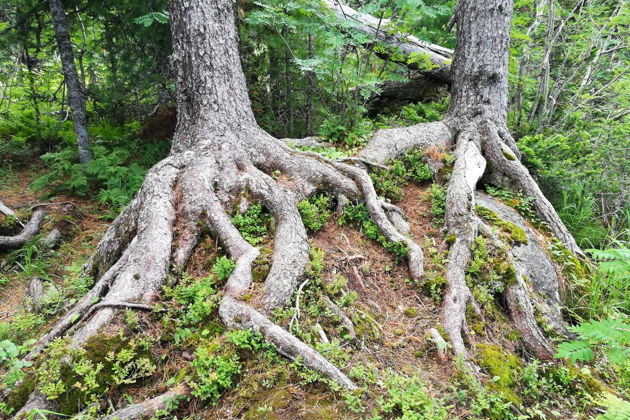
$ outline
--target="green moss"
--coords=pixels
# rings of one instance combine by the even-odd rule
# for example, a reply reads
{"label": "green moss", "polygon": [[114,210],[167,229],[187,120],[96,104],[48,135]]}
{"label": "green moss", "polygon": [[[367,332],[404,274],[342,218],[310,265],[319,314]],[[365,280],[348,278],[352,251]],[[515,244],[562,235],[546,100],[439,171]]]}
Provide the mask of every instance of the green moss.
{"label": "green moss", "polygon": [[519,358],[515,355],[502,349],[499,345],[481,343],[476,345],[479,352],[477,358],[479,365],[487,371],[493,379],[490,387],[504,395],[506,399],[514,404],[518,407],[522,406],[523,402],[514,389],[518,386],[520,376],[523,369],[523,365]]}
{"label": "green moss", "polygon": [[528,242],[527,236],[524,230],[509,221],[505,221],[498,216],[494,211],[482,206],[476,206],[476,211],[479,216],[491,224],[498,227],[507,237],[510,243],[515,245],[520,244],[527,244]]}
{"label": "green moss", "polygon": [[405,316],[409,318],[413,318],[417,316],[418,314],[417,310],[411,306],[404,311]]}
{"label": "green moss", "polygon": [[511,330],[506,336],[510,341],[515,342],[521,339],[521,334],[516,330]]}
{"label": "green moss", "polygon": [[447,236],[446,235],[445,241],[448,245],[452,245],[456,240],[457,239],[456,235],[452,234]]}
{"label": "green moss", "polygon": [[504,149],[503,148],[502,152],[505,158],[511,161],[515,161],[516,160],[516,156],[515,156],[510,152]]}
{"label": "green moss", "polygon": [[375,340],[379,340],[381,336],[379,327],[380,327],[373,314],[363,305],[357,304],[356,308],[358,309],[357,313],[351,318],[354,325],[356,334],[360,337]]}
{"label": "green moss", "polygon": [[479,335],[483,335],[484,333],[485,323],[482,321],[478,321],[473,323],[472,322],[471,328],[475,333]]}
{"label": "green moss", "polygon": [[272,263],[273,250],[268,247],[264,247],[260,249],[260,254],[258,258],[254,261],[254,266],[252,270],[253,282],[263,282],[267,277],[269,273]]}
{"label": "green moss", "polygon": [[513,266],[509,265],[505,271],[504,276],[505,284],[508,285],[515,285],[517,282],[517,277],[516,272]]}
{"label": "green moss", "polygon": [[24,378],[17,388],[14,389],[9,395],[6,402],[8,408],[13,409],[15,413],[21,408],[22,408],[27,401],[31,393],[35,390],[36,384],[34,377],[29,375]]}
{"label": "green moss", "polygon": [[274,412],[288,407],[292,399],[291,393],[285,389],[281,389],[270,395],[269,391],[264,391],[253,396],[255,403],[250,405],[250,407],[244,414],[243,418],[247,420],[267,420],[280,419],[280,417]]}

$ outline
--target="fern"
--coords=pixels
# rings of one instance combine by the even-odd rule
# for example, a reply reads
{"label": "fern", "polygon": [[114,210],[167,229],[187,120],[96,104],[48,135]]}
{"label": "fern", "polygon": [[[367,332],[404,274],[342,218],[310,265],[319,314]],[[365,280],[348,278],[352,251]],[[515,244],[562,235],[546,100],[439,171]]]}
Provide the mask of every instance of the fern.
{"label": "fern", "polygon": [[611,276],[617,277],[624,280],[630,279],[630,249],[626,248],[622,243],[619,248],[613,248],[601,250],[597,249],[588,249],[587,252],[591,253],[592,257],[599,262],[600,268],[602,271]]}
{"label": "fern", "polygon": [[630,419],[630,402],[622,399],[610,393],[604,393],[600,399],[596,401],[597,404],[603,406],[606,410],[605,414],[599,415],[595,420],[618,420],[622,419],[626,420]]}
{"label": "fern", "polygon": [[570,328],[571,331],[578,334],[580,340],[574,340],[562,343],[558,347],[556,358],[565,358],[572,361],[591,362],[595,357],[596,351],[601,352],[611,364],[620,365],[630,358],[630,325],[626,320],[609,318],[605,320],[592,320]]}
{"label": "fern", "polygon": [[559,344],[558,347],[556,357],[568,359],[575,362],[578,361],[588,362],[592,361],[594,357],[594,353],[590,346],[588,342],[579,340],[574,340]]}

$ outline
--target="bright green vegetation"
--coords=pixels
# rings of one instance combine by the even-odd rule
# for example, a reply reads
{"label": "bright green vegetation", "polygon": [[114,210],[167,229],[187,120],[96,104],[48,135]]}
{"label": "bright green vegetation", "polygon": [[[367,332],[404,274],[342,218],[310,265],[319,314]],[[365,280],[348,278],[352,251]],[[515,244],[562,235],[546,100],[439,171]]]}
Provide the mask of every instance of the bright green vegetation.
{"label": "bright green vegetation", "polygon": [[395,255],[401,263],[408,254],[408,247],[402,242],[393,242],[386,239],[373,221],[369,217],[367,207],[362,203],[358,204],[350,204],[345,207],[343,213],[339,218],[339,224],[343,225],[346,224],[361,229],[362,233],[368,238],[378,243],[390,252]]}
{"label": "bright green vegetation", "polygon": [[411,150],[402,155],[400,158],[387,162],[388,169],[374,168],[370,171],[370,176],[378,194],[394,202],[400,201],[403,197],[403,187],[410,181],[421,183],[432,179],[432,174],[430,168],[423,160],[423,155],[421,151],[417,150]]}
{"label": "bright green vegetation", "polygon": [[[81,276],[81,267],[103,231],[81,221],[86,213],[98,214],[100,227],[117,216],[135,195],[150,167],[168,154],[175,121],[169,19],[166,0],[65,1],[77,66],[85,87],[93,162],[80,166],[47,1],[7,0],[0,10],[0,200],[31,184],[17,210],[20,221],[28,220],[33,202],[54,199],[75,201],[80,214],[62,216],[68,226],[65,239],[78,238],[54,251],[42,248],[39,235],[21,248],[0,255],[0,292],[17,308],[3,306],[0,322],[0,388],[15,390],[0,406],[4,416],[22,405],[31,392],[39,388],[67,416],[82,411],[95,418],[103,414],[103,401],[133,402],[179,384],[189,386],[192,394],[172,400],[155,418],[194,418],[225,404],[245,419],[276,419],[303,412],[314,418],[419,419],[466,418],[470,419],[627,418],[630,412],[630,298],[630,220],[627,141],[630,134],[627,37],[629,7],[618,1],[586,0],[574,11],[575,2],[557,1],[537,11],[533,0],[515,0],[510,58],[508,123],[528,168],[592,262],[576,257],[549,235],[534,209],[534,202],[521,191],[483,185],[487,192],[519,212],[546,237],[547,250],[563,274],[563,313],[575,338],[554,337],[557,351],[555,363],[534,360],[519,347],[519,334],[509,326],[502,299],[505,288],[516,280],[514,269],[506,260],[506,250],[529,242],[524,230],[480,206],[475,212],[496,231],[506,247],[495,249],[483,235],[476,238],[465,280],[484,311],[484,320],[467,311],[472,338],[470,353],[485,376],[475,377],[461,361],[436,363],[434,346],[422,335],[428,326],[438,326],[437,314],[447,286],[445,272],[453,236],[423,238],[427,273],[420,281],[403,280],[404,265],[389,264],[383,273],[375,273],[369,261],[351,263],[313,246],[303,288],[288,306],[272,314],[275,320],[341,368],[360,386],[358,392],[345,392],[298,361],[290,363],[253,331],[227,331],[217,314],[222,289],[235,264],[208,240],[198,270],[171,277],[152,312],[120,311],[113,328],[77,348],[59,339],[33,364],[21,361],[39,335],[92,288],[93,279]],[[354,155],[377,130],[440,120],[450,106],[445,86],[415,104],[388,102],[375,108],[371,99],[384,81],[407,82],[414,73],[394,63],[404,55],[373,42],[373,53],[362,47],[372,39],[322,13],[320,0],[236,1],[241,56],[254,112],[259,126],[278,138],[320,135],[329,145],[300,148],[334,160]],[[443,149],[436,153],[445,166],[434,176],[427,165],[428,151],[412,150],[381,168],[367,166],[379,197],[397,203],[412,183],[429,186],[430,216],[436,229],[444,225],[446,188],[454,157]],[[418,39],[454,48],[454,32],[445,31],[456,0],[347,1],[349,5],[391,21],[380,29],[391,34],[414,34]],[[271,268],[274,221],[265,206],[252,202],[242,214],[234,209],[231,220],[248,242],[261,249],[253,269],[254,286],[244,299],[251,302]],[[364,203],[350,203],[337,221],[356,229],[402,263],[409,252],[403,243],[387,241],[370,219]],[[336,198],[322,188],[297,206],[311,236],[335,221]],[[347,271],[355,264],[368,288],[410,287],[430,308],[404,302],[366,302]],[[46,292],[38,312],[26,310],[27,299],[15,301],[33,277],[41,278]],[[17,218],[0,215],[0,235],[13,235],[22,229]],[[329,305],[329,300],[344,311],[353,324],[357,339]],[[423,70],[432,67],[426,55],[414,54],[406,60]],[[543,89],[545,56],[550,61],[549,90]],[[60,218],[52,210],[45,221],[45,233]],[[409,337],[404,324],[420,326],[417,337]],[[276,170],[270,176],[289,183],[292,179]],[[546,55],[550,28],[554,31],[552,52]],[[515,154],[505,149],[502,156],[514,162]],[[390,318],[403,325],[383,328]],[[388,51],[393,59],[383,60],[376,55]]]}
{"label": "bright green vegetation", "polygon": [[476,212],[480,217],[501,230],[501,232],[511,244],[515,245],[528,243],[526,234],[523,229],[508,221],[503,220],[494,212],[482,206],[476,206]]}
{"label": "bright green vegetation", "polygon": [[327,222],[331,215],[332,205],[332,201],[330,197],[323,194],[311,196],[309,199],[298,202],[298,208],[304,224],[308,231],[313,232],[319,231]]}
{"label": "bright green vegetation", "polygon": [[494,304],[494,296],[504,291],[506,285],[511,285],[516,283],[516,274],[513,267],[506,258],[506,249],[497,249],[489,244],[483,236],[478,236],[475,241],[472,258],[466,270],[466,278],[468,286],[470,287],[477,302],[481,305],[486,306],[489,310]]}
{"label": "bright green vegetation", "polygon": [[244,213],[237,213],[233,216],[232,221],[234,225],[239,231],[245,240],[252,245],[256,245],[262,242],[269,229],[271,217],[267,211],[263,208],[261,204],[256,203],[251,205]]}

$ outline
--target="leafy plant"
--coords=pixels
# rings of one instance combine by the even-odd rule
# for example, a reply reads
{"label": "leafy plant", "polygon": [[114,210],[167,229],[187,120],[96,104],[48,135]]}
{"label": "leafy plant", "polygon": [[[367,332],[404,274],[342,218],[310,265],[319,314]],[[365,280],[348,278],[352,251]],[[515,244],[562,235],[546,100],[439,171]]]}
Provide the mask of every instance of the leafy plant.
{"label": "leafy plant", "polygon": [[268,224],[270,220],[269,214],[264,211],[261,204],[256,203],[251,205],[245,213],[238,213],[232,217],[232,221],[235,226],[243,236],[245,240],[252,245],[256,245],[263,241],[264,236],[268,231]]}
{"label": "leafy plant", "polygon": [[431,212],[433,216],[433,225],[436,227],[444,224],[445,209],[446,203],[446,189],[438,184],[435,183],[430,186],[431,206]]}
{"label": "leafy plant", "polygon": [[3,379],[6,387],[11,388],[24,376],[22,369],[31,366],[33,362],[26,362],[21,359],[21,355],[27,352],[31,346],[35,343],[35,340],[29,340],[22,344],[18,345],[8,340],[0,341],[0,366],[7,371]]}
{"label": "leafy plant", "polygon": [[191,362],[191,366],[194,371],[194,378],[190,378],[188,382],[192,389],[192,395],[203,400],[210,400],[211,404],[216,404],[222,392],[232,386],[233,377],[241,372],[241,366],[238,355],[222,352],[222,346],[215,342],[202,345],[195,350],[195,359]]}
{"label": "leafy plant", "polygon": [[310,232],[317,232],[326,224],[331,214],[330,207],[331,209],[331,198],[327,195],[321,194],[315,196],[309,197],[309,199],[300,201],[298,204],[298,208],[305,226]]}
{"label": "leafy plant", "polygon": [[630,323],[623,319],[614,319],[610,318],[605,320],[591,320],[583,323],[577,326],[570,327],[570,330],[578,334],[579,339],[561,343],[558,347],[556,358],[564,358],[575,361],[591,362],[595,357],[596,353],[603,354],[611,364],[621,364],[626,362],[630,357]]}

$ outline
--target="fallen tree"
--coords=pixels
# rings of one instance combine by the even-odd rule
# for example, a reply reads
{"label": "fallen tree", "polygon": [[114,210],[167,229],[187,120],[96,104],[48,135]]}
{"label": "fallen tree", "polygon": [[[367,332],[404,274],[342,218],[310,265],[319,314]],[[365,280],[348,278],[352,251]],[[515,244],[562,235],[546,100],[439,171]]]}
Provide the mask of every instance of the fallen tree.
{"label": "fallen tree", "polygon": [[[450,66],[453,54],[453,50],[423,41],[412,35],[392,32],[391,23],[389,19],[375,17],[358,11],[336,0],[323,0],[324,5],[334,14],[337,19],[349,25],[354,30],[369,36],[375,41],[364,46],[372,49],[378,57],[403,65],[444,82],[450,81]],[[424,61],[419,58],[425,58],[432,64],[427,67],[423,65]],[[386,48],[374,48],[378,45],[384,46]]]}
{"label": "fallen tree", "polygon": [[[226,284],[218,312],[228,327],[257,330],[284,355],[322,373],[350,390],[356,387],[350,379],[323,356],[274,323],[265,314],[288,303],[308,262],[309,244],[296,203],[317,191],[325,190],[366,204],[370,217],[388,240],[405,246],[411,278],[422,279],[424,255],[403,224],[396,222],[401,210],[380,200],[364,168],[290,148],[259,128],[253,116],[238,55],[232,1],[171,0],[170,9],[177,91],[178,123],[170,155],[151,169],[137,195],[110,227],[82,272],[96,280],[88,294],[41,338],[26,359],[34,360],[53,339],[69,334],[76,346],[85,342],[111,321],[117,308],[152,305],[169,275],[181,273],[199,240],[203,221],[237,264]],[[450,244],[447,272],[448,287],[442,311],[442,325],[455,354],[468,359],[466,310],[469,304],[483,317],[466,281],[466,271],[475,239],[480,233],[501,248],[504,240],[479,216],[476,204],[494,200],[476,195],[476,184],[487,171],[495,183],[521,191],[533,199],[533,208],[549,230],[570,251],[577,254],[582,252],[521,162],[519,152],[506,127],[508,46],[512,0],[473,1],[461,0],[454,18],[457,24],[457,47],[453,64],[453,89],[450,109],[444,121],[379,131],[354,161],[379,165],[411,149],[443,148],[453,151],[455,160],[447,187],[445,226]],[[525,346],[539,358],[550,359],[553,347],[534,319],[536,309],[557,320],[562,329],[555,302],[549,301],[550,310],[536,304],[538,279],[532,287],[524,277],[535,272],[537,261],[522,256],[517,245],[506,251],[506,257],[513,265],[514,278],[506,291],[508,310]],[[276,220],[273,263],[265,281],[263,307],[252,307],[244,297],[252,282],[252,264],[260,252],[245,240],[231,221],[229,210],[254,202],[262,203]],[[122,410],[127,418],[141,418],[163,406],[167,398],[158,397]],[[17,417],[50,404],[35,390]],[[550,277],[545,285],[557,297],[558,276]],[[536,232],[528,230],[528,242],[537,243]],[[173,388],[164,395],[172,396],[185,390]],[[515,217],[501,206],[504,217]]]}

